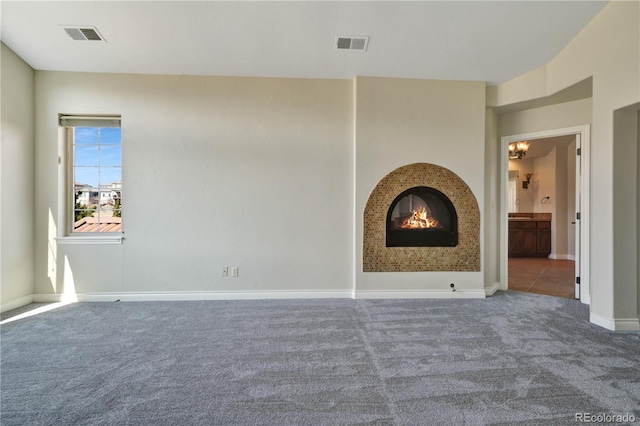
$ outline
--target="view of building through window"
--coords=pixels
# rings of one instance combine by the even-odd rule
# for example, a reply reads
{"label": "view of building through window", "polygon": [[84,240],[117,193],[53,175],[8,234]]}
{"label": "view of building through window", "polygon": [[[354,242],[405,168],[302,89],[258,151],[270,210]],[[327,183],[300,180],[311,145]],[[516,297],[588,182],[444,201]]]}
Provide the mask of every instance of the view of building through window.
{"label": "view of building through window", "polygon": [[122,160],[121,127],[73,127],[73,179],[74,185],[73,232],[122,232]]}

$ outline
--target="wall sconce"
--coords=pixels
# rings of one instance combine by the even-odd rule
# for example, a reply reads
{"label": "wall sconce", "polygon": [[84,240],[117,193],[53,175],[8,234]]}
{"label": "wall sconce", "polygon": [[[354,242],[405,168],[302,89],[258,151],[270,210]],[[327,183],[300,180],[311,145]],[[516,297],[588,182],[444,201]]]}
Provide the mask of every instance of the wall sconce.
{"label": "wall sconce", "polygon": [[530,143],[526,141],[522,141],[518,142],[513,142],[508,145],[509,159],[522,159],[526,156]]}
{"label": "wall sconce", "polygon": [[527,173],[526,175],[525,173],[526,180],[523,180],[523,181],[522,185],[523,189],[528,189],[528,185],[530,184],[530,180],[533,174],[534,173]]}

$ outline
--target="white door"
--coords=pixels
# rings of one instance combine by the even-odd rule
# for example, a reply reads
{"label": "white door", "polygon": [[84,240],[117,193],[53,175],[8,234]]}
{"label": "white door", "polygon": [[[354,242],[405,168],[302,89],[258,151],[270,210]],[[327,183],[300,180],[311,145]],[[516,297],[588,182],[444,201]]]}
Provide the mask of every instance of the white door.
{"label": "white door", "polygon": [[580,224],[581,189],[581,135],[576,133],[576,150],[577,148],[576,163],[575,190],[575,202],[576,216],[573,220],[575,232],[575,292],[574,297],[579,300],[581,299],[580,276],[580,270],[581,252],[580,248],[581,228]]}

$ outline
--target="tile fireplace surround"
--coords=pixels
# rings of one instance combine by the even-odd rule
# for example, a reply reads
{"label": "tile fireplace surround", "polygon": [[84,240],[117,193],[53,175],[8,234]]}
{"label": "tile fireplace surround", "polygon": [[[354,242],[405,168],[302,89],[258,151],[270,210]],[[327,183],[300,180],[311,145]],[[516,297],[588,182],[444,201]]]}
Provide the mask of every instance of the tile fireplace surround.
{"label": "tile fireplace surround", "polygon": [[[480,271],[480,212],[475,197],[463,180],[453,172],[443,167],[427,163],[415,163],[397,168],[380,181],[369,196],[363,215],[363,272],[409,272],[432,271]],[[418,186],[431,187],[444,193],[452,202],[458,216],[458,245],[454,247],[386,247],[386,219],[389,206],[399,194],[406,190]]]}

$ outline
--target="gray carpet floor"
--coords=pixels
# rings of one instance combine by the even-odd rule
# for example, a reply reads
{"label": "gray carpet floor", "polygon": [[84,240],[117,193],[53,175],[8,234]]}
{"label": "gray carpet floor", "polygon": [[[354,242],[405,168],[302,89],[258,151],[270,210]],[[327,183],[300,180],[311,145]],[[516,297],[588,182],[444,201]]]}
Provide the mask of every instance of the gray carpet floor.
{"label": "gray carpet floor", "polygon": [[427,300],[297,300],[79,303],[1,325],[1,425],[442,425],[575,424],[575,413],[630,415],[640,424],[640,332],[611,332],[587,322],[588,309],[576,301],[507,290],[487,299]]}

